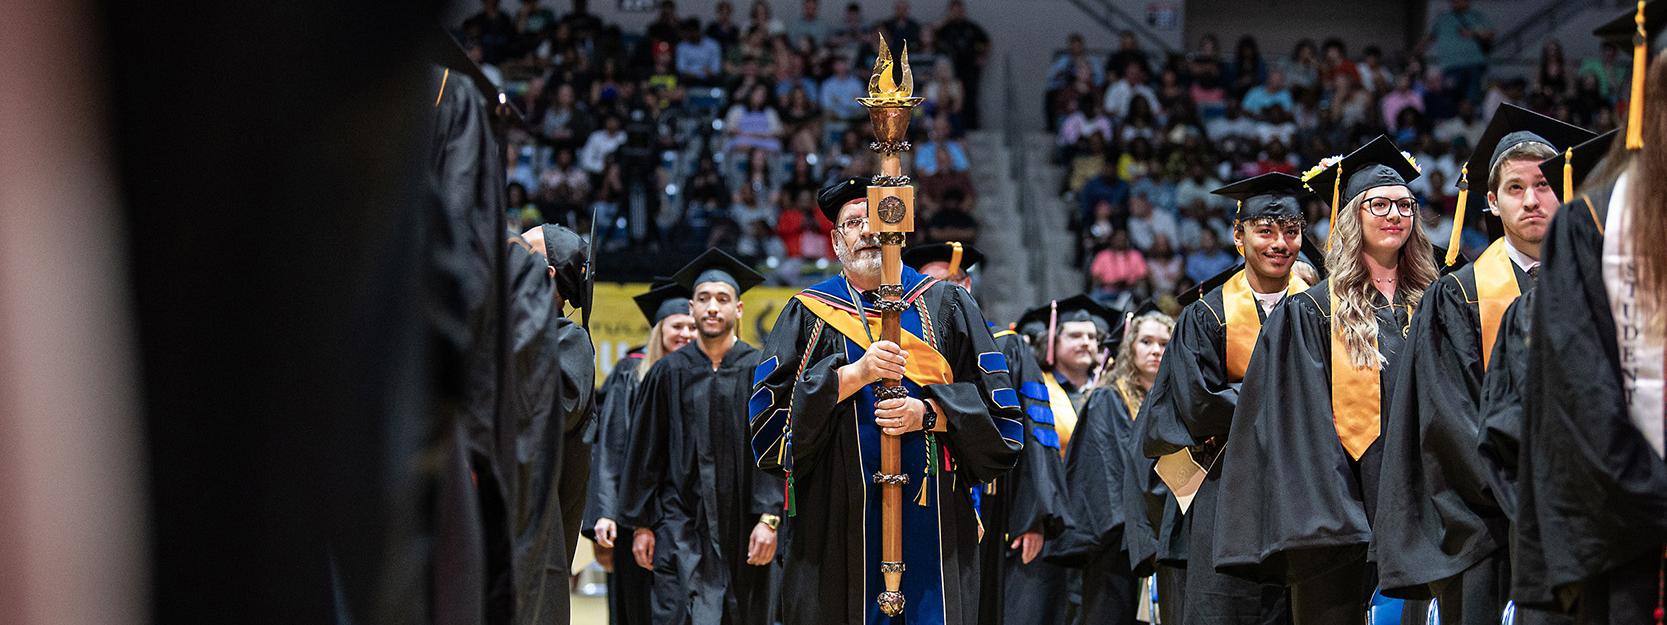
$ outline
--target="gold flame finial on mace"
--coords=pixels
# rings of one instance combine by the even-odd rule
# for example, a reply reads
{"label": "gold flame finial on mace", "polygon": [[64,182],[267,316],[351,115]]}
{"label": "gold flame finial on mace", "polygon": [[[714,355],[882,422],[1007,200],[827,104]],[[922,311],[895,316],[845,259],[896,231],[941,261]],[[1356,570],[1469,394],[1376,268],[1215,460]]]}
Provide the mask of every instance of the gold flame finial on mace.
{"label": "gold flame finial on mace", "polygon": [[[900,63],[894,61],[889,47],[882,34],[879,36],[878,55],[869,81],[868,97],[857,99],[865,107],[912,107],[919,104],[924,99],[913,96],[914,82],[912,69],[909,63],[907,45],[905,41],[899,57]],[[901,84],[894,78],[895,66],[901,64]]]}

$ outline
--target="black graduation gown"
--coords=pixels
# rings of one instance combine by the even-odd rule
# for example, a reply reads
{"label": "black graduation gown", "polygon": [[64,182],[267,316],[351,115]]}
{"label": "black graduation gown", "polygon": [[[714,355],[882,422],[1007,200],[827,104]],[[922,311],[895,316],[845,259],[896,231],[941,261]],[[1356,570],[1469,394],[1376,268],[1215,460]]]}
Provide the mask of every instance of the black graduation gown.
{"label": "black graduation gown", "polygon": [[514,248],[510,254],[512,302],[509,328],[514,372],[511,413],[518,416],[513,432],[516,469],[509,501],[513,536],[514,587],[516,623],[564,622],[569,617],[568,568],[572,553],[564,539],[571,531],[562,514],[568,503],[561,489],[566,455],[564,424],[583,421],[590,411],[594,380],[594,352],[588,332],[553,308],[552,291],[543,257]]}
{"label": "black graduation gown", "polygon": [[989,489],[980,488],[979,511],[986,533],[979,546],[982,576],[979,621],[986,624],[1043,625],[1059,623],[1066,613],[1065,569],[1039,557],[1026,565],[1019,550],[1008,549],[1013,539],[1026,532],[1039,531],[1047,541],[1057,539],[1067,526],[1065,472],[1041,371],[1029,346],[1017,334],[1003,333],[994,339],[1010,368],[1011,380],[1018,385],[1020,404],[1023,410],[1024,448],[1014,469],[992,482]]}
{"label": "black graduation gown", "polygon": [[[1502,575],[1509,524],[1488,482],[1486,462],[1476,450],[1481,428],[1478,407],[1484,377],[1480,312],[1476,299],[1476,264],[1472,263],[1442,277],[1427,290],[1413,321],[1396,373],[1395,391],[1385,411],[1381,479],[1398,487],[1382,490],[1372,535],[1381,585],[1386,596],[1423,600],[1439,592],[1444,623],[1496,624],[1507,600]],[[1527,274],[1511,263],[1519,292],[1532,287]]]}
{"label": "black graduation gown", "polygon": [[[1190,448],[1199,464],[1208,465],[1227,442],[1239,396],[1239,383],[1228,380],[1226,361],[1226,318],[1222,287],[1217,287],[1182,311],[1137,425],[1143,471],[1154,476],[1155,458]],[[1225,467],[1219,462],[1212,467],[1179,525],[1180,532],[1191,537],[1181,555],[1186,567],[1184,621],[1203,623],[1273,623],[1289,621],[1284,588],[1219,573],[1211,566],[1218,499],[1239,497],[1237,493],[1221,491],[1221,480]],[[1166,489],[1165,514],[1179,514],[1178,505]],[[1258,317],[1265,322],[1267,315],[1257,306]]]}
{"label": "black graduation gown", "polygon": [[[1009,363],[996,346],[984,318],[970,294],[956,286],[932,280],[904,268],[905,300],[922,302],[930,315],[933,340],[953,373],[953,383],[918,386],[905,379],[905,386],[938,402],[948,430],[934,435],[954,469],[936,474],[925,508],[915,501],[922,485],[924,437],[919,431],[903,435],[903,468],[912,481],[904,487],[905,614],[895,620],[881,616],[874,605],[879,587],[880,490],[870,483],[877,465],[878,429],[873,425],[871,391],[866,388],[842,401],[838,397],[837,369],[862,356],[852,341],[826,325],[817,334],[818,318],[797,298],[788,302],[773,328],[755,382],[753,453],[763,467],[777,474],[785,470],[778,458],[791,461],[796,514],[788,519],[792,537],[787,546],[783,594],[783,624],[932,622],[966,625],[977,623],[979,580],[977,521],[968,489],[999,477],[1013,467],[1020,453],[1021,424],[1018,397],[1009,382]],[[848,301],[842,275],[805,290],[831,300]],[[927,579],[942,593],[908,590]],[[906,329],[917,307],[904,314]],[[872,312],[872,299],[864,294],[865,307]],[[937,567],[923,561],[937,558]]]}
{"label": "black graduation gown", "polygon": [[1081,611],[1076,622],[1094,624],[1133,624],[1138,606],[1138,584],[1125,542],[1126,523],[1130,517],[1144,514],[1144,509],[1130,509],[1125,506],[1134,424],[1121,394],[1113,387],[1102,387],[1090,391],[1073,434],[1066,458],[1066,470],[1072,525],[1049,549],[1049,558],[1082,570]]}
{"label": "black graduation gown", "polygon": [[510,536],[505,505],[508,448],[496,434],[512,429],[501,419],[499,391],[508,375],[506,315],[508,300],[502,150],[493,131],[485,98],[466,80],[442,80],[443,70],[434,68],[431,79],[439,96],[433,107],[432,143],[433,185],[438,210],[430,223],[435,257],[432,269],[437,305],[445,314],[434,318],[438,348],[436,377],[444,399],[439,408],[446,449],[435,509],[435,561],[430,582],[434,590],[435,622],[455,625],[508,624],[514,613],[510,590]]}
{"label": "black graduation gown", "polygon": [[[632,400],[641,379],[637,373],[643,361],[643,353],[637,349],[618,361],[597,393],[597,417],[591,440],[591,481],[581,531],[584,536],[595,541],[594,528],[598,519],[607,518],[619,522],[619,489],[631,433]],[[652,587],[652,574],[636,564],[630,548],[633,528],[619,526],[617,531],[613,563],[615,569],[608,579],[608,596],[611,621],[614,625],[645,625],[650,623],[650,595]]]}
{"label": "black graduation gown", "polygon": [[769,567],[746,564],[748,542],[761,514],[779,514],[782,508],[782,481],[753,467],[747,445],[745,408],[753,370],[761,352],[738,340],[715,370],[697,340],[668,355],[650,369],[638,389],[631,420],[630,439],[620,487],[618,524],[625,527],[654,528],[656,535],[653,622],[657,624],[717,624],[762,625],[768,622],[771,599]]}
{"label": "black graduation gown", "polygon": [[[1267,318],[1249,363],[1229,430],[1232,443],[1223,452],[1220,489],[1235,496],[1218,500],[1213,558],[1217,571],[1272,583],[1297,584],[1363,560],[1371,534],[1370,522],[1377,498],[1381,441],[1373,443],[1358,461],[1351,458],[1339,440],[1332,418],[1330,367],[1332,317],[1327,280],[1323,280],[1309,290],[1286,298]],[[1391,304],[1380,295],[1375,297],[1378,348],[1389,364],[1380,371],[1380,405],[1387,405],[1395,385],[1392,373],[1403,343],[1409,314],[1404,303]],[[1232,467],[1259,467],[1258,471],[1235,471]]]}
{"label": "black graduation gown", "polygon": [[1579,623],[1646,623],[1655,602],[1657,568],[1667,536],[1667,467],[1629,419],[1616,340],[1616,327],[1602,276],[1603,230],[1613,184],[1590,190],[1560,209],[1545,240],[1539,282],[1548,288],[1536,289],[1522,421],[1512,595],[1519,604],[1580,609]]}
{"label": "black graduation gown", "polygon": [[[1478,448],[1488,469],[1486,476],[1489,488],[1515,532],[1517,465],[1521,443],[1523,393],[1529,358],[1528,337],[1531,330],[1535,290],[1530,289],[1508,307],[1501,319],[1499,334],[1495,343],[1491,366],[1484,377],[1482,396],[1479,408],[1482,430]],[[1540,608],[1516,605],[1514,625],[1566,625],[1574,622],[1568,615]],[[1507,549],[1503,580],[1508,595],[1510,580],[1510,549]],[[1507,541],[1508,547],[1515,541]]]}
{"label": "black graduation gown", "polygon": [[1509,306],[1502,318],[1492,358],[1494,364],[1484,376],[1481,400],[1478,409],[1481,425],[1478,449],[1488,470],[1485,476],[1502,513],[1514,524],[1516,518],[1518,465],[1522,440],[1522,420],[1524,393],[1530,352],[1528,342],[1533,319],[1534,291],[1530,289]]}
{"label": "black graduation gown", "polygon": [[567,560],[563,568],[564,579],[572,564],[586,509],[591,471],[591,446],[587,439],[593,436],[594,423],[595,353],[587,330],[563,316],[564,331],[556,352],[561,362],[561,375],[556,408],[562,439],[557,497],[561,507],[562,533]]}

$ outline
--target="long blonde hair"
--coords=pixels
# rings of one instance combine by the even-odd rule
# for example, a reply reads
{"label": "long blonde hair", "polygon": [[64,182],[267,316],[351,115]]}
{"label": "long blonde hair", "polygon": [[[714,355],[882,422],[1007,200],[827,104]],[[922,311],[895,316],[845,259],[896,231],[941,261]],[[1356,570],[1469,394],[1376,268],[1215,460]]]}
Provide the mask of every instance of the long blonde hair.
{"label": "long blonde hair", "polygon": [[1130,419],[1137,418],[1138,409],[1149,390],[1140,385],[1138,381],[1140,373],[1134,359],[1134,346],[1138,341],[1141,327],[1148,322],[1155,322],[1172,332],[1175,324],[1174,318],[1164,313],[1153,311],[1141,315],[1127,322],[1129,335],[1121,344],[1116,355],[1106,363],[1109,370],[1096,380],[1095,388],[1109,386],[1114,387],[1132,409]]}
{"label": "long blonde hair", "polygon": [[664,333],[662,329],[666,321],[676,315],[670,315],[652,327],[647,340],[644,357],[638,365],[636,375],[640,381],[648,370],[659,360],[667,355],[664,345]]}
{"label": "long blonde hair", "polygon": [[[1364,192],[1351,200],[1339,211],[1332,240],[1334,244],[1326,254],[1331,289],[1338,294],[1337,309],[1332,311],[1333,327],[1341,333],[1352,364],[1358,368],[1378,369],[1386,363],[1380,352],[1374,348],[1378,329],[1373,303],[1378,292],[1373,285],[1370,273],[1363,259],[1365,255],[1361,203],[1365,196]],[[1409,226],[1409,234],[1398,254],[1396,294],[1412,309],[1416,309],[1426,288],[1439,277],[1432,246],[1418,217],[1402,218]]]}

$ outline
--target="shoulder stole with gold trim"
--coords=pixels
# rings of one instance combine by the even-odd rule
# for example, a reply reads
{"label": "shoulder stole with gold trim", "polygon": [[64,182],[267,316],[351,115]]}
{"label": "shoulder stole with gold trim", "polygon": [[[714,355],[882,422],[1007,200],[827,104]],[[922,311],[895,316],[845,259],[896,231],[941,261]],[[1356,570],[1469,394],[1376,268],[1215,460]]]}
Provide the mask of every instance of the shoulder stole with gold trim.
{"label": "shoulder stole with gold trim", "polygon": [[1481,327],[1482,357],[1485,370],[1489,367],[1502,316],[1511,303],[1521,295],[1516,281],[1513,263],[1505,247],[1505,239],[1501,238],[1489,246],[1473,265],[1476,279],[1478,308]]}
{"label": "shoulder stole with gold trim", "polygon": [[[909,355],[905,376],[920,385],[953,383],[953,374],[951,368],[945,357],[924,340],[905,328],[901,334],[900,347]],[[800,293],[793,297],[819,318],[863,349],[869,347],[868,333],[863,330],[863,322],[857,319],[856,313],[838,309],[813,297]],[[870,324],[870,330],[877,336],[880,331],[880,318],[866,319]]]}
{"label": "shoulder stole with gold trim", "polygon": [[[1258,312],[1259,305],[1249,286],[1245,268],[1233,276],[1222,286],[1226,341],[1225,352],[1228,381],[1235,382],[1243,379],[1261,329],[1261,321]],[[1286,294],[1291,295],[1307,290],[1310,286],[1293,274],[1289,279]]]}
{"label": "shoulder stole with gold trim", "polygon": [[[1341,443],[1353,459],[1358,460],[1378,437],[1380,433],[1381,405],[1381,381],[1379,369],[1372,367],[1356,368],[1350,360],[1341,329],[1335,321],[1339,307],[1334,285],[1328,284],[1331,312],[1331,343],[1330,347],[1331,403],[1335,428]],[[1374,352],[1379,348],[1375,333],[1370,347]]]}

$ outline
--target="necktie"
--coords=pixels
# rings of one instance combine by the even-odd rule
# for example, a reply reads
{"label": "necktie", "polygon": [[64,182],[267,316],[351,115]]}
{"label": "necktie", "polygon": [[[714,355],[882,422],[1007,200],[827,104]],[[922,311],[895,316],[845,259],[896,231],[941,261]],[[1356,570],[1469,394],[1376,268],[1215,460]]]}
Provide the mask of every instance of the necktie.
{"label": "necktie", "polygon": [[1527,272],[1530,278],[1531,283],[1537,281],[1537,275],[1541,266],[1537,263],[1528,268]]}

